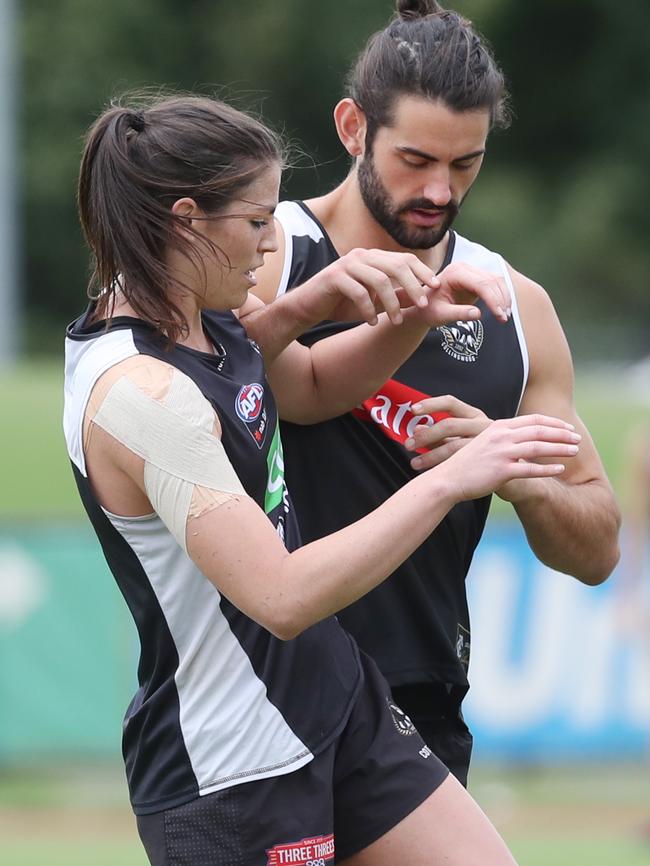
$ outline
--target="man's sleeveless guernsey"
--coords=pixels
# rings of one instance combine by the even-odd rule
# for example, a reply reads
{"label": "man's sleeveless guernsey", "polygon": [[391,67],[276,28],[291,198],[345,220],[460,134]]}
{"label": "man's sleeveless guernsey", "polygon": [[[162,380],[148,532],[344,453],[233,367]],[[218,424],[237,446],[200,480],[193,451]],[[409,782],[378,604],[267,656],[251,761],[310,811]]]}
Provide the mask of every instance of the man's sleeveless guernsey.
{"label": "man's sleeveless guernsey", "polygon": [[96,501],[87,477],[82,444],[83,419],[89,395],[97,379],[115,363],[138,354],[153,356],[179,369],[195,382],[220,417],[223,445],[247,493],[263,508],[291,551],[299,542],[292,506],[282,476],[282,454],[275,406],[256,345],[247,339],[239,322],[231,313],[205,313],[204,327],[216,349],[214,356],[180,346],[168,350],[145,323],[133,318],[117,318],[107,332],[104,324],[87,326],[84,316],[68,328],[66,343],[64,431],[77,485],[112,572],[135,620],[141,644],[137,692],[125,714],[123,746],[132,803],[136,814],[156,812],[238,783],[292,772],[307,763],[336,736],[345,723],[361,679],[357,648],[333,617],[314,626],[290,642],[277,639],[224,598],[181,549],[157,515],[126,519],[106,512]]}
{"label": "man's sleeveless guernsey", "polygon": [[[303,539],[308,542],[342,528],[374,509],[416,474],[408,464],[414,455],[402,447],[417,421],[410,411],[411,404],[424,396],[451,394],[480,409],[493,419],[516,415],[527,376],[527,355],[514,292],[502,257],[451,232],[444,266],[455,260],[466,262],[504,277],[511,291],[513,315],[507,324],[500,323],[482,306],[481,322],[460,323],[431,330],[420,347],[375,396],[353,413],[310,427],[282,424],[288,486],[294,500]],[[388,580],[339,614],[339,620],[376,661],[392,685],[426,682],[444,683],[455,700],[460,701],[466,691],[471,634],[464,581],[486,521],[490,497],[457,505],[428,539]],[[339,257],[321,224],[303,202],[282,202],[275,212],[285,234],[286,252],[280,292],[301,284]],[[300,339],[308,345],[348,325],[326,322],[312,329]]]}

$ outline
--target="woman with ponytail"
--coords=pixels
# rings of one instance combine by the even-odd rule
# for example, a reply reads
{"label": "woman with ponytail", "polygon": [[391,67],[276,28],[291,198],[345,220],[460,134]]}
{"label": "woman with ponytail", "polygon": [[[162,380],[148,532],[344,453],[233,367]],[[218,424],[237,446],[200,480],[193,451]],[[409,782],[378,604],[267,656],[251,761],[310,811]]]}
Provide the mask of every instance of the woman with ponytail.
{"label": "woman with ponytail", "polygon": [[[505,866],[513,861],[494,828],[426,745],[392,698],[384,679],[335,620],[335,613],[377,585],[418,546],[457,501],[480,496],[512,477],[557,474],[577,446],[571,428],[556,419],[533,418],[495,424],[447,465],[420,477],[353,526],[302,548],[283,470],[278,411],[269,383],[279,382],[276,398],[282,415],[299,424],[327,418],[356,405],[392,372],[433,325],[479,314],[469,299],[478,296],[504,321],[507,316],[502,282],[476,270],[459,268],[437,277],[414,256],[375,251],[351,256],[331,275],[266,307],[248,295],[265,254],[276,249],[273,219],[283,158],[278,138],[258,121],[214,99],[181,96],[111,106],[89,130],[79,176],[79,210],[93,260],[90,307],[67,331],[64,424],[68,450],[80,495],[137,628],[141,646],[137,691],[125,714],[123,746],[131,800],[144,846],[154,866],[306,864]],[[310,348],[291,342],[303,329],[322,319],[351,313],[365,323]]]}

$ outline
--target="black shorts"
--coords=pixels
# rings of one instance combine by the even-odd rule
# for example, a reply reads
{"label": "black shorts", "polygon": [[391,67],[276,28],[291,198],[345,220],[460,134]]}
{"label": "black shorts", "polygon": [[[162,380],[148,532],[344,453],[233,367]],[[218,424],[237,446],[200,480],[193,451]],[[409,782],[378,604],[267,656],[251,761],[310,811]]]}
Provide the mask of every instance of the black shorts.
{"label": "black shorts", "polygon": [[420,683],[393,687],[392,692],[396,702],[409,716],[425,742],[466,788],[473,743],[473,738],[463,718],[459,702],[451,699],[443,683]]}
{"label": "black shorts", "polygon": [[366,681],[343,732],[331,745],[298,771],[264,780],[245,783],[201,797],[179,807],[136,818],[140,835],[152,866],[329,866],[350,856],[377,840],[423,802],[445,779],[449,771],[428,748],[406,715],[393,703],[388,686],[370,658],[362,657]]}

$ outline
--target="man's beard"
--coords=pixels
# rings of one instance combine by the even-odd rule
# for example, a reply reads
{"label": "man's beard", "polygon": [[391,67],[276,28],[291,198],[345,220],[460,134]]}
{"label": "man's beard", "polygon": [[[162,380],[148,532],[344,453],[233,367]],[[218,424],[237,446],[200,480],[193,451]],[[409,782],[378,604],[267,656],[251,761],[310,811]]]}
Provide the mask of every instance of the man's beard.
{"label": "man's beard", "polygon": [[[357,171],[358,183],[363,202],[375,220],[391,237],[399,245],[407,249],[427,249],[436,245],[442,240],[458,214],[460,203],[452,199],[445,206],[438,206],[426,198],[413,199],[397,207],[391,199],[376,171],[371,152],[360,161]],[[401,215],[413,209],[431,210],[446,213],[443,221],[438,227],[431,228],[407,225]]]}

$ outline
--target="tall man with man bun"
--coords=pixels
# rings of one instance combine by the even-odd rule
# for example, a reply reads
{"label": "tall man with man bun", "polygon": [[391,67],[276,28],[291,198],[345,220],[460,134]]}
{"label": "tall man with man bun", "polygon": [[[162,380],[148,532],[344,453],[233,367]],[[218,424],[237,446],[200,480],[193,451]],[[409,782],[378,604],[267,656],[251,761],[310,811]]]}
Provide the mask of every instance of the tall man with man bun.
{"label": "tall man with man bun", "polygon": [[[316,426],[283,425],[288,479],[306,542],[357,520],[425,468],[447,459],[494,419],[539,411],[573,423],[582,436],[581,449],[560,477],[511,481],[496,493],[512,503],[539,560],[592,586],[605,580],[618,560],[619,511],[596,449],[574,408],[572,359],[562,328],[546,290],[510,266],[503,257],[457,234],[451,225],[480,170],[490,129],[508,124],[507,95],[502,74],[485,42],[468,21],[430,0],[397,0],[397,12],[386,28],[372,36],[346,79],[346,95],[333,110],[337,132],[353,163],[347,178],[328,194],[302,202],[283,201],[276,211],[280,247],[259,273],[256,292],[267,301],[311,279],[364,279],[364,270],[379,251],[411,251],[435,272],[462,262],[500,275],[510,290],[510,315],[506,324],[484,308],[481,320],[433,328],[419,348],[384,386],[354,412]],[[462,718],[461,705],[467,691],[471,636],[465,579],[488,514],[488,497],[457,505],[417,551],[387,581],[338,615],[341,622],[377,662],[392,686],[395,702],[407,712],[427,743],[465,785],[473,740]],[[302,339],[310,344],[346,326],[329,321],[311,329]]]}

